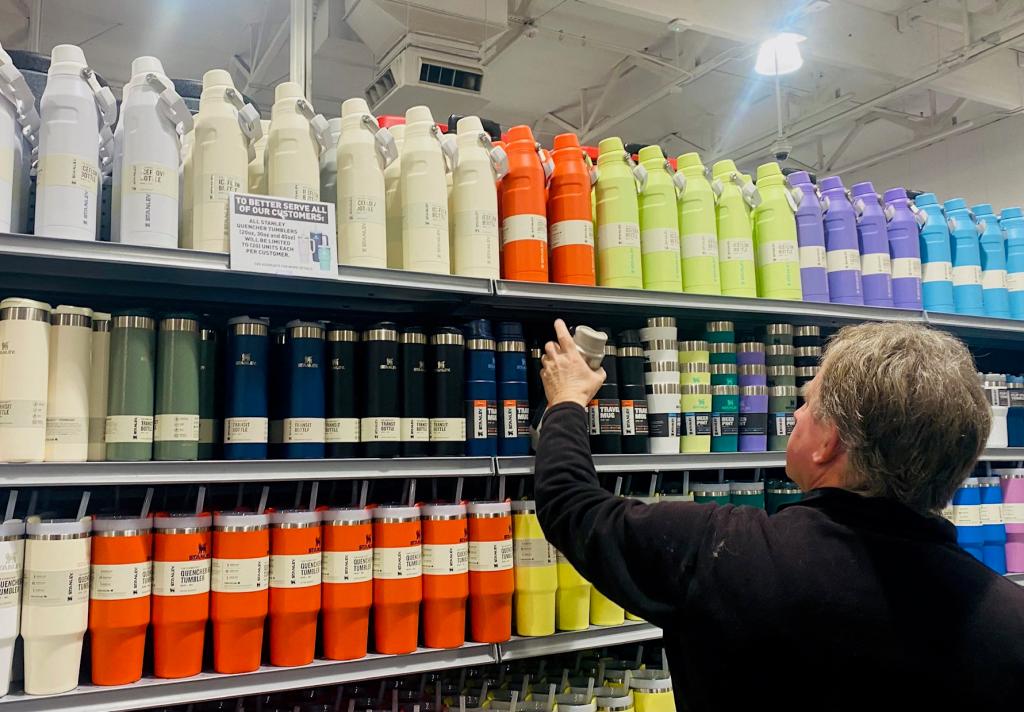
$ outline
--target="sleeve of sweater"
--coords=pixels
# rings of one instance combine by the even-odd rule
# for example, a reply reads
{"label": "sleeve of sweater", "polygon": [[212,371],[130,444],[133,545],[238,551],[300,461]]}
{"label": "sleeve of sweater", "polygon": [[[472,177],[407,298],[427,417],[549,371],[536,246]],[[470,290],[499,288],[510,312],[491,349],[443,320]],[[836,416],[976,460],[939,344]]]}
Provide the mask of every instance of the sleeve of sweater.
{"label": "sleeve of sweater", "polygon": [[735,508],[689,503],[661,503],[650,505],[614,495],[600,487],[591,457],[586,411],[576,403],[561,403],[549,409],[545,415],[535,465],[535,489],[539,520],[548,540],[588,580],[604,594],[627,610],[664,628],[686,601],[688,590],[701,565],[710,565],[715,528]]}

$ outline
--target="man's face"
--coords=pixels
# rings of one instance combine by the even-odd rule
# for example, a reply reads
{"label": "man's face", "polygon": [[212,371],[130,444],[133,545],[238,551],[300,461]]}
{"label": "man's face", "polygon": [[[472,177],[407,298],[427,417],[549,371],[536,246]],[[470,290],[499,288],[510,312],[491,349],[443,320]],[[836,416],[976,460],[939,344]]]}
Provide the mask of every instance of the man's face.
{"label": "man's face", "polygon": [[817,398],[818,378],[816,377],[808,384],[804,404],[795,412],[795,426],[788,442],[786,454],[786,474],[805,491],[810,490],[822,468],[820,464],[815,462],[814,453],[819,451],[829,435],[829,427],[815,416],[813,407]]}

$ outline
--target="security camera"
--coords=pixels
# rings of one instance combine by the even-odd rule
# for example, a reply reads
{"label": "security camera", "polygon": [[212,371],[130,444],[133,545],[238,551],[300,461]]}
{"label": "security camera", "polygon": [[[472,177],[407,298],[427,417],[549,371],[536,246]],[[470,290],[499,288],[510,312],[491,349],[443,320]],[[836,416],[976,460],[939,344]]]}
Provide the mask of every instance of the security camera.
{"label": "security camera", "polygon": [[771,151],[777,161],[782,162],[789,158],[792,150],[792,144],[785,140],[781,139],[772,144]]}

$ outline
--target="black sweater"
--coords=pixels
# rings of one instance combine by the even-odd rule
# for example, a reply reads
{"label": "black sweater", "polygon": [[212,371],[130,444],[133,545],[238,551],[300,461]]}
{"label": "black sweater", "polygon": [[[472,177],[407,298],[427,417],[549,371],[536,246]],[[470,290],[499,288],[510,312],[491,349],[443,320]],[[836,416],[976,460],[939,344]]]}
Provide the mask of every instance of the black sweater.
{"label": "black sweater", "polygon": [[551,408],[546,414],[536,461],[536,497],[540,521],[549,541],[604,594],[623,607],[662,628],[679,710],[887,710],[1024,710],[1024,590],[982,565],[957,545],[954,526],[939,517],[923,516],[890,499],[864,497],[838,489],[818,489],[771,517],[758,508],[688,503],[645,504],[613,495],[600,488],[591,459],[585,410],[568,402]]}

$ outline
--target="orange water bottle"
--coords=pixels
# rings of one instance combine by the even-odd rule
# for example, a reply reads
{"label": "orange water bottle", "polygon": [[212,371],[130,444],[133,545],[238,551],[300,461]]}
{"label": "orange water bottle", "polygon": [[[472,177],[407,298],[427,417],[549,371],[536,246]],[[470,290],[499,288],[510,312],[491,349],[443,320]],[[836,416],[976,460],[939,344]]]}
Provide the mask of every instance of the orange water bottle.
{"label": "orange water bottle", "polygon": [[546,202],[546,179],[539,152],[539,148],[529,127],[522,125],[510,128],[507,133],[505,149],[508,157],[509,172],[501,181],[499,200],[502,217],[502,278],[513,280],[548,282]]}
{"label": "orange water bottle", "polygon": [[201,673],[206,624],[209,618],[211,537],[212,515],[205,513],[157,514],[154,518],[152,615],[154,660],[154,674],[161,678],[179,678]]}
{"label": "orange water bottle", "polygon": [[374,633],[377,652],[384,654],[401,654],[413,652],[417,648],[420,604],[422,599],[421,550],[421,528],[419,507],[413,506],[379,506],[373,510],[374,525],[373,529],[374,551],[373,567]]}
{"label": "orange water bottle", "polygon": [[423,623],[424,645],[431,648],[459,648],[465,641],[466,602],[469,592],[468,555],[468,530],[465,504],[429,504],[421,507],[422,523]]}
{"label": "orange water bottle", "polygon": [[485,643],[496,643],[508,640],[511,636],[512,601],[515,584],[513,562],[512,518],[510,501],[498,502],[470,502],[467,507],[469,518],[469,581],[471,634],[474,641]]}
{"label": "orange water bottle", "polygon": [[551,282],[592,286],[596,285],[594,242],[594,227],[592,217],[591,192],[591,173],[584,159],[584,153],[575,134],[558,134],[554,139],[552,155],[554,163],[547,204],[551,261]]}
{"label": "orange water bottle", "polygon": [[98,685],[123,685],[138,681],[141,677],[146,634],[150,620],[152,520],[148,517],[126,517],[108,516],[95,518],[93,522],[89,619],[92,683]]}
{"label": "orange water bottle", "polygon": [[299,510],[283,510],[271,513],[271,547],[269,587],[270,647],[270,663],[277,666],[296,666],[309,664],[313,660],[321,598],[321,516],[319,511]]}
{"label": "orange water bottle", "polygon": [[255,671],[260,665],[264,627],[269,605],[269,514],[238,511],[216,513],[214,517],[213,556],[211,571],[211,613],[214,643],[214,670],[219,673],[237,673]]}
{"label": "orange water bottle", "polygon": [[322,569],[323,651],[326,658],[336,660],[349,660],[364,657],[367,652],[368,627],[373,594],[373,542],[371,510],[364,508],[336,508],[322,511],[323,540]]}

